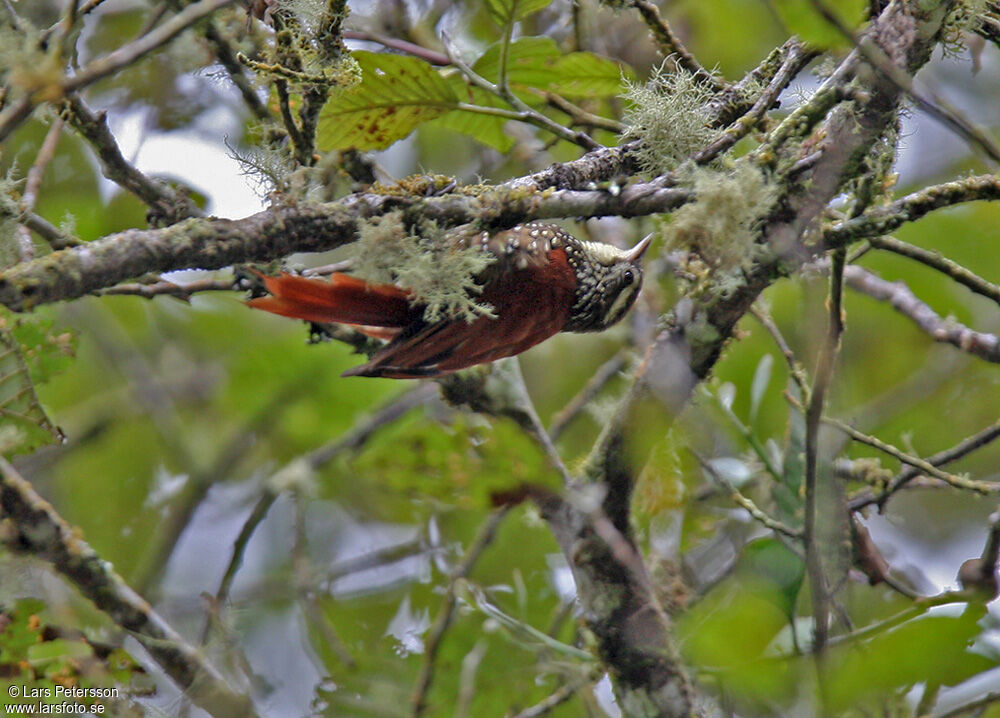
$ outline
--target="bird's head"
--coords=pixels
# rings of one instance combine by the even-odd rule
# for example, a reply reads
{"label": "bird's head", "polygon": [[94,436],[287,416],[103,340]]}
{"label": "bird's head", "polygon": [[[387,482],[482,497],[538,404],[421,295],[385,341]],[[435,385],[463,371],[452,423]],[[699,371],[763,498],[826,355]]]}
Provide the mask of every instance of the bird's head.
{"label": "bird's head", "polygon": [[635,302],[641,288],[643,276],[641,265],[641,258],[651,242],[653,235],[648,235],[630,250],[621,250],[609,244],[583,241],[566,245],[567,257],[577,279],[576,298],[565,331],[580,332],[599,331],[611,326],[621,320]]}

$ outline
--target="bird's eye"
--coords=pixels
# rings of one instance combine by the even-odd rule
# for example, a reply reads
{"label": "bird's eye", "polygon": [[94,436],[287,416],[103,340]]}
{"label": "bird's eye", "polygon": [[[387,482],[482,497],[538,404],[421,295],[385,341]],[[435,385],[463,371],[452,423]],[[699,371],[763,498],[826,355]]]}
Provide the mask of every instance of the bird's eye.
{"label": "bird's eye", "polygon": [[623,275],[622,281],[625,286],[630,285],[634,282],[635,278],[634,273],[631,269],[627,269]]}

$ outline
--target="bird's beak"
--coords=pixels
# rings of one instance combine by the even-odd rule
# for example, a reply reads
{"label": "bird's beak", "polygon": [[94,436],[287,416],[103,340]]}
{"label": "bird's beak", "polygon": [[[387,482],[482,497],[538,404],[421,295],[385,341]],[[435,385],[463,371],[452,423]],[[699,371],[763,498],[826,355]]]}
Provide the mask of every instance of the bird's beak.
{"label": "bird's beak", "polygon": [[650,245],[654,235],[651,233],[644,238],[630,250],[626,254],[624,258],[627,261],[635,263],[639,261]]}

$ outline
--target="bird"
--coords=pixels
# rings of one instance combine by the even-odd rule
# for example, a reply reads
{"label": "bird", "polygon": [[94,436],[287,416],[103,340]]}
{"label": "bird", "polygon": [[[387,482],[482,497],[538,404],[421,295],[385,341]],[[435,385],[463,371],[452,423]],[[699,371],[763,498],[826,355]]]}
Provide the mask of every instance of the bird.
{"label": "bird", "polygon": [[480,248],[496,257],[474,279],[482,291],[475,299],[492,307],[492,315],[482,315],[469,321],[457,316],[430,322],[425,319],[425,307],[404,288],[389,284],[373,284],[348,274],[334,273],[328,281],[286,274],[262,277],[269,295],[249,300],[249,306],[280,315],[318,323],[350,324],[372,337],[388,340],[366,363],[347,370],[342,375],[404,379],[432,378],[518,354],[560,332],[599,332],[619,322],[634,304],[643,282],[641,259],[652,239],[651,234],[627,251],[605,243],[582,241],[555,224],[531,222],[493,233],[485,231],[459,240],[459,246]]}

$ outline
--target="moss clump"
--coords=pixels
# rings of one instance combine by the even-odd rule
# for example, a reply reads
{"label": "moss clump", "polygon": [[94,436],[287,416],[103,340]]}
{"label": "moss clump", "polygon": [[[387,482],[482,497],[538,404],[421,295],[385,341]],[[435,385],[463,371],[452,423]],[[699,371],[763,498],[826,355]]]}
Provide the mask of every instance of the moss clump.
{"label": "moss clump", "polygon": [[744,161],[728,172],[707,168],[697,168],[691,171],[696,200],[674,212],[671,223],[666,227],[667,246],[672,249],[694,252],[714,270],[728,271],[749,261],[753,255],[760,221],[769,211],[777,196],[775,189],[766,179],[759,167]]}
{"label": "moss clump", "polygon": [[432,221],[423,222],[417,233],[407,229],[399,211],[372,220],[360,228],[356,267],[358,275],[373,283],[392,283],[412,292],[414,303],[425,305],[424,320],[431,322],[453,317],[460,317],[470,322],[483,315],[492,315],[492,307],[474,299],[482,291],[475,279],[496,257],[476,247],[464,248],[457,245],[462,232],[472,233],[469,227],[446,231]]}
{"label": "moss clump", "polygon": [[680,67],[668,72],[665,68],[669,58],[653,74],[647,83],[628,83],[624,97],[631,104],[624,117],[627,128],[622,137],[624,141],[641,139],[642,146],[637,154],[642,171],[649,175],[659,175],[676,167],[713,138],[715,132],[709,124],[706,104],[712,97],[712,91],[705,83],[699,82],[693,74]]}

